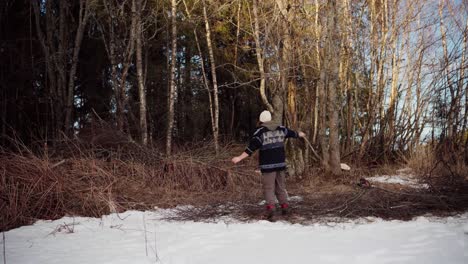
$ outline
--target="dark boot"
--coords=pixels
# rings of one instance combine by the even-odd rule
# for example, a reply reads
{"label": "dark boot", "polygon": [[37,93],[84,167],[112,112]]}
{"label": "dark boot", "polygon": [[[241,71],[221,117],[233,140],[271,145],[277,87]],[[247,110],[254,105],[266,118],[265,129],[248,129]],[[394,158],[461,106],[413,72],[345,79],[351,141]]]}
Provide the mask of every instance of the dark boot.
{"label": "dark boot", "polygon": [[272,205],[267,205],[266,208],[265,215],[265,219],[269,221],[274,222],[275,220],[275,207]]}
{"label": "dark boot", "polygon": [[282,215],[289,215],[290,213],[290,209],[288,204],[282,204],[281,207],[281,211]]}

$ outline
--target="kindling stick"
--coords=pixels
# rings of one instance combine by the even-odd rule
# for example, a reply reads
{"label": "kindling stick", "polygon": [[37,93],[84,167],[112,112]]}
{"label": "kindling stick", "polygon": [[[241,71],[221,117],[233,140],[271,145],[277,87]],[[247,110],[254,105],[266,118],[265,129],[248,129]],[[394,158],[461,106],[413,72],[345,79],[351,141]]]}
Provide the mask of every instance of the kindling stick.
{"label": "kindling stick", "polygon": [[303,138],[312,151],[316,158],[321,161],[322,160],[320,156],[317,153],[309,141],[306,137],[303,137]]}

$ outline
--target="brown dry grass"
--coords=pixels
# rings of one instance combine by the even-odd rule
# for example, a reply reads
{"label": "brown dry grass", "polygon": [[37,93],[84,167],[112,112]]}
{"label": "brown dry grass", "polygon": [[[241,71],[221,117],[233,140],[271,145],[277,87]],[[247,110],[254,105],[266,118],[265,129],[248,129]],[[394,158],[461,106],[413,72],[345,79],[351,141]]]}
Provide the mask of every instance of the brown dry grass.
{"label": "brown dry grass", "polygon": [[[445,188],[425,190],[391,186],[373,186],[369,188],[361,188],[356,185],[340,184],[325,184],[318,186],[312,190],[294,184],[289,187],[290,194],[302,197],[301,201],[294,201],[290,203],[292,214],[286,217],[278,217],[282,220],[294,223],[307,224],[330,221],[345,221],[349,219],[376,217],[388,220],[410,220],[414,217],[425,215],[442,216],[448,216],[465,212],[468,208],[468,185],[466,181],[461,185],[452,185]],[[229,215],[242,221],[255,221],[263,218],[263,207],[258,205],[258,200],[254,202],[223,204],[216,203],[203,206],[181,208],[176,215],[171,216],[169,220],[181,220],[212,221],[222,216]]]}
{"label": "brown dry grass", "polygon": [[[434,171],[429,175],[421,176],[421,183],[427,184],[429,188],[421,188],[415,189],[409,186],[398,184],[375,183],[369,188],[358,187],[357,183],[361,177],[386,174],[391,175],[396,171],[395,167],[390,167],[370,169],[354,169],[338,177],[325,174],[319,169],[310,170],[306,176],[300,180],[288,179],[288,189],[290,196],[298,196],[303,198],[299,201],[295,200],[290,203],[292,210],[292,216],[279,218],[292,223],[307,224],[326,221],[332,218],[336,221],[359,218],[377,217],[389,220],[395,219],[404,220],[409,220],[414,217],[429,214],[437,216],[444,216],[457,214],[468,210],[468,180],[465,174],[450,174],[448,170],[440,170]],[[209,221],[228,214],[243,221],[263,219],[263,207],[258,204],[262,196],[258,196],[256,200],[241,203],[221,204],[215,203],[204,206],[183,208],[176,215],[171,217],[172,220],[188,220]]]}
{"label": "brown dry grass", "polygon": [[[56,219],[66,215],[77,215],[99,217],[105,214],[132,209],[143,210],[158,207],[171,207],[182,204],[195,205],[179,212],[175,219],[209,221],[228,214],[241,220],[250,221],[262,217],[263,207],[258,204],[262,200],[261,175],[254,173],[256,166],[255,156],[235,166],[230,163],[231,157],[242,152],[243,146],[226,144],[217,156],[210,143],[176,149],[175,154],[166,158],[153,148],[145,148],[119,138],[120,140],[107,140],[105,145],[91,140],[62,142],[53,148],[44,147],[42,151],[34,152],[20,145],[15,153],[0,150],[0,230],[6,230],[33,222],[38,219]],[[465,167],[439,161],[429,169],[421,170],[421,178],[431,188],[414,190],[408,187],[385,185],[375,185],[371,188],[360,188],[356,184],[360,178],[378,174],[390,174],[395,171],[395,167],[389,166],[375,169],[357,168],[338,177],[326,174],[312,166],[302,178],[288,178],[288,190],[290,194],[302,197],[302,201],[291,202],[294,217],[287,219],[292,222],[308,223],[329,217],[350,218],[373,216],[389,219],[406,219],[428,213],[443,215],[461,212],[468,208],[468,181]]]}
{"label": "brown dry grass", "polygon": [[425,175],[430,173],[437,161],[436,152],[436,148],[431,145],[421,145],[416,147],[416,148],[408,160],[408,166],[419,175]]}
{"label": "brown dry grass", "polygon": [[52,151],[61,155],[47,155],[53,150],[48,150],[38,154],[22,147],[20,153],[0,152],[0,212],[1,210],[0,230],[8,229],[33,222],[37,219],[56,219],[66,215],[78,215],[98,217],[105,214],[131,209],[150,209],[155,206],[168,207],[180,204],[208,204],[217,201],[236,201],[246,199],[256,194],[260,184],[260,177],[252,172],[254,163],[244,163],[244,166],[231,166],[230,161],[231,156],[240,151],[236,146],[226,145],[216,157],[210,147],[195,148],[190,151],[181,151],[170,157],[164,158],[156,151],[151,149],[129,144],[118,150],[106,150],[99,148],[89,148],[71,141]]}

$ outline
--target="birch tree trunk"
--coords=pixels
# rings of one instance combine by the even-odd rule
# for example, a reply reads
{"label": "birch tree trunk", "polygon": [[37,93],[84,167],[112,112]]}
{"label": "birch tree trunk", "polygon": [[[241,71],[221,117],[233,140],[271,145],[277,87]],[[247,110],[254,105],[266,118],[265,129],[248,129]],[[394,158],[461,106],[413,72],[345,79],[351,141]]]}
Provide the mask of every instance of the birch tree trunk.
{"label": "birch tree trunk", "polygon": [[[446,31],[444,23],[444,18],[443,13],[444,5],[443,0],[439,0],[439,4],[440,28],[441,38],[444,57],[444,64],[443,64],[447,85],[449,89],[452,100],[456,97],[453,90],[453,85],[450,76],[450,71],[449,67],[450,65],[448,51],[446,36]],[[454,124],[454,112],[451,106],[449,111],[448,109],[448,118],[446,122],[447,125],[446,130],[446,136],[450,139],[452,139],[454,135],[452,127],[452,124]],[[444,88],[445,92],[448,88]]]}
{"label": "birch tree trunk", "polygon": [[260,76],[260,95],[263,103],[270,113],[274,113],[275,109],[273,107],[270,103],[266,95],[266,81],[264,63],[262,46],[260,40],[260,30],[258,14],[258,0],[253,0],[252,3],[253,6],[254,28],[255,50],[257,62],[259,68]]}
{"label": "birch tree trunk", "polygon": [[[399,59],[398,43],[399,27],[397,24],[396,17],[398,10],[398,3],[394,1],[392,16],[392,34],[390,42],[391,44],[392,60],[392,70],[390,98],[389,108],[387,112],[385,120],[388,124],[387,134],[384,138],[383,146],[384,157],[386,157],[388,151],[392,151],[392,148],[388,149],[386,145],[393,146],[396,132],[395,129],[395,118],[397,114],[396,106],[398,98],[399,67],[400,57]],[[385,130],[381,132],[385,134]],[[410,80],[411,83],[411,77]]]}
{"label": "birch tree trunk", "polygon": [[216,66],[212,44],[211,37],[211,32],[207,14],[206,4],[205,0],[203,0],[203,13],[205,25],[207,46],[209,54],[211,70],[212,77],[213,91],[213,108],[214,116],[212,124],[212,129],[215,147],[216,153],[220,152],[219,151],[219,141],[218,137],[219,129],[219,107],[218,92],[218,88],[216,70]]}
{"label": "birch tree trunk", "polygon": [[[320,44],[321,34],[319,24],[319,18],[320,6],[318,0],[315,0],[315,9],[316,7],[315,14],[315,34],[316,40],[315,44],[316,54],[317,72],[321,72],[322,65],[321,62]],[[316,86],[313,107],[314,118],[313,123],[313,129],[312,142],[315,143],[317,142],[317,138],[319,129],[319,89],[318,85]]]}
{"label": "birch tree trunk", "polygon": [[[115,11],[115,7],[113,3],[108,0],[103,0],[104,11],[106,15],[103,22],[99,24],[101,36],[108,58],[110,62],[111,74],[111,79],[110,81],[113,89],[113,93],[115,101],[115,117],[117,125],[117,129],[120,131],[123,131],[124,123],[124,110],[122,94],[121,89],[123,89],[120,84],[118,76],[118,63],[119,65],[118,56],[118,38],[116,30],[116,26],[118,23],[118,11]],[[107,29],[104,27],[107,26]]]}
{"label": "birch tree trunk", "polygon": [[[205,70],[205,66],[203,54],[201,48],[197,30],[194,27],[193,32],[194,36],[198,54],[200,62],[200,70],[202,74],[203,78],[203,83],[208,95],[209,108],[210,114],[210,119],[212,126],[215,122],[213,103],[213,100],[211,92],[209,85],[209,81]],[[185,9],[187,15],[189,19],[192,19],[191,13],[190,13],[186,0],[183,0],[183,2]],[[212,132],[213,130],[213,125],[212,127]]]}
{"label": "birch tree trunk", "polygon": [[[465,107],[463,120],[462,131],[462,135],[464,135],[465,143],[464,141],[465,164],[468,164],[468,132],[467,128],[468,120],[468,84],[463,85],[463,83],[461,80],[466,79],[465,74],[466,74],[464,69],[463,66],[461,68],[462,73],[460,75],[460,83],[461,87],[465,92]],[[463,52],[462,59],[461,63],[464,64],[466,59],[466,54],[468,39],[468,18],[467,18],[464,32],[463,45]]]}
{"label": "birch tree trunk", "polygon": [[[467,18],[465,27],[464,32],[463,42],[462,55],[460,65],[460,69],[459,80],[458,85],[461,90],[461,91],[465,91],[465,107],[463,121],[462,127],[462,131],[463,133],[467,133],[466,128],[467,130],[468,116],[468,84],[464,84],[463,81],[465,78],[466,56],[468,37],[468,18]],[[468,143],[468,136],[466,136],[466,140]],[[464,151],[468,151],[468,148],[467,150]]]}
{"label": "birch tree trunk", "polygon": [[126,88],[127,86],[127,79],[128,75],[133,59],[135,51],[136,37],[137,18],[135,14],[136,12],[136,5],[135,0],[131,0],[131,10],[132,12],[130,28],[126,30],[128,30],[128,41],[123,43],[127,44],[123,57],[123,67],[120,79],[120,88],[121,95],[120,97],[122,101],[121,103],[123,108],[121,109],[123,110],[121,118],[123,122],[123,130],[127,135],[130,141],[132,138],[130,130],[130,126],[128,122],[128,117],[126,116],[126,112],[129,113],[131,118],[131,112],[129,108],[127,92]]}
{"label": "birch tree trunk", "polygon": [[177,26],[176,22],[177,10],[177,0],[171,0],[171,50],[170,73],[169,93],[168,100],[168,118],[167,122],[166,145],[166,154],[171,156],[172,146],[172,134],[174,123],[175,110],[174,107],[175,103],[176,87],[176,67],[177,45]]}

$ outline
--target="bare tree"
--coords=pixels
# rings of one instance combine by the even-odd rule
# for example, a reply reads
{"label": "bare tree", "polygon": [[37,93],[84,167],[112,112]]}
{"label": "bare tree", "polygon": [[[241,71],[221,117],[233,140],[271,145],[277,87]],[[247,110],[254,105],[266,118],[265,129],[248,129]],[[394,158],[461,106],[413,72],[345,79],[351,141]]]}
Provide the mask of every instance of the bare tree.
{"label": "bare tree", "polygon": [[168,118],[167,122],[166,143],[166,154],[171,156],[172,144],[172,135],[174,124],[175,109],[176,85],[176,73],[177,41],[177,0],[171,0],[171,44],[170,51],[171,49],[170,64],[170,72],[169,85],[168,108]]}
{"label": "bare tree", "polygon": [[[73,125],[72,117],[74,108],[74,97],[75,81],[78,64],[81,45],[86,27],[90,16],[91,0],[79,0],[79,8],[78,21],[76,30],[72,30],[71,25],[67,18],[67,13],[70,12],[70,4],[66,1],[59,1],[58,12],[54,12],[53,9],[52,1],[45,1],[45,8],[46,28],[44,33],[41,27],[41,13],[38,1],[32,1],[33,10],[34,10],[37,34],[45,57],[49,83],[47,88],[51,97],[56,100],[57,106],[53,114],[56,118],[56,131],[64,130],[68,135],[72,131]],[[73,44],[68,43],[68,34],[75,32]],[[55,23],[54,15],[58,14],[59,23]],[[69,50],[69,46],[72,46],[71,51],[72,56],[68,59]]]}
{"label": "bare tree", "polygon": [[143,0],[133,0],[132,9],[136,1],[135,12],[132,13],[136,18],[136,61],[137,75],[139,96],[140,130],[140,135],[141,141],[143,145],[147,145],[148,141],[147,113],[146,98],[145,83],[143,73],[142,50],[142,42],[144,38],[143,23],[141,18],[142,14],[142,10],[145,8],[146,0],[143,4]]}
{"label": "bare tree", "polygon": [[212,44],[211,35],[211,31],[207,13],[206,2],[203,0],[203,14],[205,25],[207,46],[210,60],[211,71],[213,90],[213,111],[214,115],[212,121],[212,128],[213,134],[216,153],[218,153],[219,149],[219,141],[218,137],[219,131],[219,107],[218,90],[218,86],[216,70],[216,64]]}
{"label": "bare tree", "polygon": [[[110,63],[111,71],[111,78],[110,82],[114,90],[116,112],[117,128],[121,131],[126,132],[129,137],[131,136],[129,129],[128,120],[125,113],[129,110],[127,91],[127,79],[130,68],[133,63],[133,57],[135,53],[135,47],[137,19],[136,15],[132,15],[136,12],[136,8],[134,0],[116,1],[118,0],[103,0],[104,15],[97,20],[100,27],[101,34]],[[132,14],[130,17],[130,25],[128,25],[128,17],[125,12],[129,9],[129,4]]]}
{"label": "bare tree", "polygon": [[340,11],[343,9],[339,6],[341,2],[329,1],[327,24],[328,34],[328,38],[327,42],[329,58],[330,63],[327,65],[331,67],[328,69],[329,73],[328,96],[327,108],[329,116],[329,138],[330,158],[329,162],[330,170],[333,174],[337,175],[341,174],[340,159],[339,121],[339,109],[338,105],[339,99],[336,92],[339,91],[339,83],[338,68],[336,67],[338,60],[337,54],[339,54],[340,48],[341,37],[339,25],[337,20],[341,17]]}
{"label": "bare tree", "polygon": [[66,107],[65,122],[65,131],[69,134],[73,126],[72,120],[73,108],[75,81],[76,73],[78,65],[78,59],[85,28],[88,22],[90,15],[90,0],[80,0],[79,16],[78,21],[78,27],[75,38],[73,52],[73,56],[71,62],[71,66],[69,74],[68,90],[67,95]]}
{"label": "bare tree", "polygon": [[274,113],[275,110],[269,101],[266,95],[266,83],[265,68],[264,63],[262,46],[260,40],[260,31],[258,9],[258,0],[253,0],[252,3],[253,10],[254,26],[253,32],[255,43],[255,50],[257,62],[259,68],[260,78],[260,86],[259,88],[262,101],[265,106],[270,112]]}

